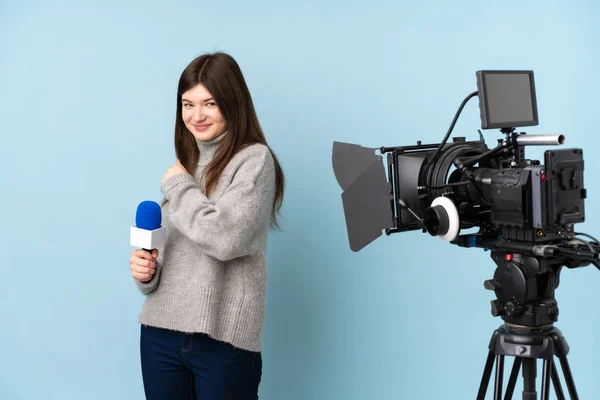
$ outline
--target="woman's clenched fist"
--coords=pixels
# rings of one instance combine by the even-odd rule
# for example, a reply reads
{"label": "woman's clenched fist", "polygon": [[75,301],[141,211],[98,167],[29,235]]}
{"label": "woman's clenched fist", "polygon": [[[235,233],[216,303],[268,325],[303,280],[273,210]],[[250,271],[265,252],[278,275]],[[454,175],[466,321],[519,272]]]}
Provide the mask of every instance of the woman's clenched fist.
{"label": "woman's clenched fist", "polygon": [[152,254],[145,250],[133,250],[131,254],[130,263],[130,269],[131,269],[133,278],[140,282],[147,282],[151,280],[155,273],[156,269],[156,260],[158,256],[158,249],[153,249]]}

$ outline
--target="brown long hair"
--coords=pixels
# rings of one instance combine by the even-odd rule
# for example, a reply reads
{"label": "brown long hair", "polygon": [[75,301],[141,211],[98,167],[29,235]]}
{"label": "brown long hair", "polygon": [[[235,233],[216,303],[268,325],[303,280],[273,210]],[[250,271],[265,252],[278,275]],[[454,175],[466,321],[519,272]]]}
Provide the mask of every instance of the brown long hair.
{"label": "brown long hair", "polygon": [[199,156],[199,152],[195,137],[186,127],[182,118],[182,105],[181,101],[183,93],[201,83],[210,92],[226,122],[228,133],[220,143],[211,162],[207,165],[204,171],[205,193],[208,197],[215,188],[221,174],[234,155],[242,148],[247,145],[259,143],[268,147],[274,160],[276,179],[275,197],[272,206],[270,225],[272,229],[280,229],[278,218],[283,199],[285,181],[282,169],[274,153],[267,143],[257,117],[250,93],[238,63],[230,55],[220,52],[202,55],[193,60],[183,71],[180,78],[177,91],[177,106],[174,138],[176,155],[187,171],[192,175],[196,172]]}

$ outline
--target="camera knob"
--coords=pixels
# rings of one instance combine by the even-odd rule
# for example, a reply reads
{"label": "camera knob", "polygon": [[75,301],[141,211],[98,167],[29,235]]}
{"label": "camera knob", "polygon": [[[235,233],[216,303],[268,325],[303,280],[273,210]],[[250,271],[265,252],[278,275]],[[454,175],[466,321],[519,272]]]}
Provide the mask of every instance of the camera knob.
{"label": "camera knob", "polygon": [[517,300],[513,299],[506,303],[506,308],[505,306],[506,314],[509,315],[517,315],[521,314],[523,310],[523,306]]}
{"label": "camera knob", "polygon": [[547,313],[549,319],[554,322],[555,322],[558,320],[559,310],[557,306],[550,306]]}
{"label": "camera knob", "polygon": [[500,285],[500,283],[493,279],[489,279],[489,280],[484,281],[484,288],[488,290],[494,290],[499,289],[503,286]]}
{"label": "camera knob", "polygon": [[491,302],[491,312],[494,317],[505,315],[505,312],[504,307],[500,301],[498,300],[494,300],[492,301]]}

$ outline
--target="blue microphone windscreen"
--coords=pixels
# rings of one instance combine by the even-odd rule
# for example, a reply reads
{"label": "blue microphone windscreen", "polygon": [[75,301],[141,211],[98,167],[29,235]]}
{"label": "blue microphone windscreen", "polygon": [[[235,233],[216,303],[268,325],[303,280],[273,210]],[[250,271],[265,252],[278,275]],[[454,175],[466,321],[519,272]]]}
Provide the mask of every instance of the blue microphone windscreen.
{"label": "blue microphone windscreen", "polygon": [[160,205],[153,201],[144,201],[138,205],[136,216],[136,227],[141,229],[150,230],[154,230],[160,228],[162,218]]}

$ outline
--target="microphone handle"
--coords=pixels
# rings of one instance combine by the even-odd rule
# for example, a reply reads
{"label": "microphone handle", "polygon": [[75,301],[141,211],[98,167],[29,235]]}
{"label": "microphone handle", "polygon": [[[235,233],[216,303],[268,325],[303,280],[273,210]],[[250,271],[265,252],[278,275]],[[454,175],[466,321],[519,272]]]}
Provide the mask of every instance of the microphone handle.
{"label": "microphone handle", "polygon": [[152,255],[153,249],[147,249],[143,248],[142,250],[146,251],[147,252],[151,254],[149,255]]}

